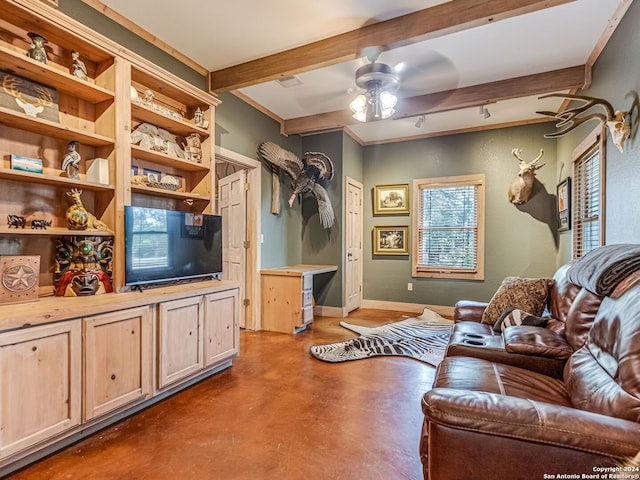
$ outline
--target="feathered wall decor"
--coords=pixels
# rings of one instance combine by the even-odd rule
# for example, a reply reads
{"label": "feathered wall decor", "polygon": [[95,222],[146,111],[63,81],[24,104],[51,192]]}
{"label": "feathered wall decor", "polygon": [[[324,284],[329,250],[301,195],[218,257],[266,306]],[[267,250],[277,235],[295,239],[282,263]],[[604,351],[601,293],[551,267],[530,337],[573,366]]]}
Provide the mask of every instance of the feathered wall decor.
{"label": "feathered wall decor", "polygon": [[318,152],[306,152],[302,160],[296,155],[272,142],[263,142],[258,147],[258,153],[259,157],[269,163],[271,167],[282,168],[291,177],[293,193],[289,199],[289,206],[291,207],[295,198],[300,194],[310,192],[317,200],[320,221],[324,229],[329,229],[334,224],[335,215],[328,194],[324,187],[317,182],[321,180],[332,180],[334,171],[333,163],[325,154]]}

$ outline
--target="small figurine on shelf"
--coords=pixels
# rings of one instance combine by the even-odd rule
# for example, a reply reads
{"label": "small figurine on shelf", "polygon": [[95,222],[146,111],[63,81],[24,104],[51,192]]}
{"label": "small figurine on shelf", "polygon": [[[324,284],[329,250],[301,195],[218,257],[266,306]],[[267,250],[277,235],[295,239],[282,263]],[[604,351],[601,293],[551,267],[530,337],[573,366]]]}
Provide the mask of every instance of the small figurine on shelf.
{"label": "small figurine on shelf", "polygon": [[29,32],[28,35],[32,41],[27,51],[27,56],[37,61],[42,63],[47,64],[47,58],[45,48],[45,44],[47,43],[47,39],[41,35],[33,32]]}
{"label": "small figurine on shelf", "polygon": [[76,150],[77,146],[79,145],[79,141],[72,141],[67,144],[68,152],[63,156],[62,163],[62,170],[65,171],[68,178],[79,178],[79,163],[81,159],[80,154]]}
{"label": "small figurine on shelf", "polygon": [[198,106],[194,114],[194,122],[195,126],[199,127],[203,127],[202,126],[204,119],[202,110]]}
{"label": "small figurine on shelf", "polygon": [[71,229],[78,230],[109,231],[108,226],[86,210],[80,197],[83,190],[73,189],[71,191],[66,193],[66,195],[72,198],[75,203],[66,210],[66,219]]}
{"label": "small figurine on shelf", "polygon": [[20,227],[24,229],[25,227],[26,221],[25,217],[12,214],[9,214],[7,217],[8,228],[15,227],[16,229]]}
{"label": "small figurine on shelf", "polygon": [[52,226],[52,221],[50,220],[39,219],[35,219],[31,221],[31,229],[39,229],[46,230],[48,226]]}
{"label": "small figurine on shelf", "polygon": [[71,54],[73,62],[71,69],[71,72],[74,76],[83,80],[87,80],[87,71],[85,63],[79,58],[79,52],[74,50]]}
{"label": "small figurine on shelf", "polygon": [[153,91],[149,89],[148,89],[143,92],[143,103],[147,106],[151,106],[154,95]]}
{"label": "small figurine on shelf", "polygon": [[186,144],[183,144],[186,156],[190,160],[198,163],[202,163],[202,157],[201,138],[198,133],[193,133],[186,137],[185,136]]}

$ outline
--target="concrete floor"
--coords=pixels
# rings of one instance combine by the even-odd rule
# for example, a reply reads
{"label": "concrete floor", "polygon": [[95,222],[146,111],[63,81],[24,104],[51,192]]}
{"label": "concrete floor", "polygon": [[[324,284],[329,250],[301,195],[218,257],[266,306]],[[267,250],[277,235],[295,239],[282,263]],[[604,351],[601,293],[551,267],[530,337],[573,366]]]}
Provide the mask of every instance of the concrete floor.
{"label": "concrete floor", "polygon": [[[243,331],[241,335],[241,354],[232,367],[9,477],[13,480],[111,479],[286,480],[308,479],[347,480],[422,480],[422,471],[418,451],[422,418],[420,398],[433,382],[434,368],[414,360],[398,357],[381,357],[337,364],[324,363],[309,356],[308,349],[313,344],[334,342],[354,337],[354,333],[339,326],[340,318],[324,317],[315,319],[311,328],[297,335]],[[372,326],[399,320],[411,315],[400,312],[361,310],[350,315],[349,322]]]}

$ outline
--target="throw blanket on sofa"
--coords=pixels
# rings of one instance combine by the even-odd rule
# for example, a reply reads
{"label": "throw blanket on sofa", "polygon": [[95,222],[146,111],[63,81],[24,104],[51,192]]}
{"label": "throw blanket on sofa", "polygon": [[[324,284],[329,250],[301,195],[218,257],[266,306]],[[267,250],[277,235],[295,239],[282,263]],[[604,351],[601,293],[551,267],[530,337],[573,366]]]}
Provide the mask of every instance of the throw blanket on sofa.
{"label": "throw blanket on sofa", "polygon": [[599,247],[589,252],[574,263],[567,271],[567,277],[570,282],[583,287],[595,294],[602,296],[609,295],[622,280],[640,268],[640,245],[634,244],[615,244]]}

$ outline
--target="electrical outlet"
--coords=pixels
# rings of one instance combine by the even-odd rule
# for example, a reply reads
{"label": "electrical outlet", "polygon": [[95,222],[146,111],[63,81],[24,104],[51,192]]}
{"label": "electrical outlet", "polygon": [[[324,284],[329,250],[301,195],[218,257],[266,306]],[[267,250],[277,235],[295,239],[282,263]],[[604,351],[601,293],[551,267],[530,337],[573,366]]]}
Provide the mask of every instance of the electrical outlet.
{"label": "electrical outlet", "polygon": [[409,291],[413,291],[413,283],[409,282],[407,285],[407,290]]}
{"label": "electrical outlet", "polygon": [[261,244],[264,243],[264,236],[262,233],[260,236],[260,242]]}

